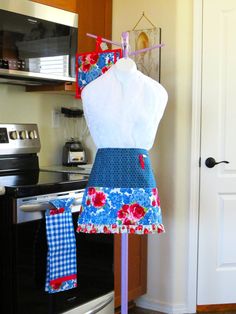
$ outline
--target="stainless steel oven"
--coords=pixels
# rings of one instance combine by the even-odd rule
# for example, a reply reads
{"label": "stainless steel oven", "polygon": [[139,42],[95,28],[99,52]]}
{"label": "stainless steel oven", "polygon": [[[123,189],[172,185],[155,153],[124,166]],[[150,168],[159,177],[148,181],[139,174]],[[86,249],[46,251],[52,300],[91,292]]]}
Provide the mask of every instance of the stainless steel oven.
{"label": "stainless steel oven", "polygon": [[[113,313],[114,304],[113,297],[114,282],[113,269],[113,236],[105,234],[76,234],[78,275],[78,287],[67,291],[51,294],[45,293],[47,244],[44,213],[45,209],[51,206],[49,202],[53,199],[72,197],[74,201],[72,208],[73,219],[75,229],[77,223],[83,191],[87,182],[87,176],[77,173],[72,176],[66,173],[39,170],[36,153],[38,150],[37,145],[28,137],[29,131],[33,129],[39,145],[39,137],[36,125],[0,125],[0,184],[1,188],[0,205],[0,241],[2,249],[0,260],[0,287],[2,292],[0,306],[0,312],[4,314],[48,314],[65,313],[69,314],[100,313]],[[24,130],[29,143],[24,142],[24,149],[20,143],[25,140],[19,139],[17,145],[22,147],[19,155],[15,149],[11,155],[11,149],[7,147],[7,142],[14,146],[14,140],[9,137],[14,128],[17,134]],[[34,153],[30,153],[30,144],[33,148]],[[9,153],[3,154],[4,150]]]}

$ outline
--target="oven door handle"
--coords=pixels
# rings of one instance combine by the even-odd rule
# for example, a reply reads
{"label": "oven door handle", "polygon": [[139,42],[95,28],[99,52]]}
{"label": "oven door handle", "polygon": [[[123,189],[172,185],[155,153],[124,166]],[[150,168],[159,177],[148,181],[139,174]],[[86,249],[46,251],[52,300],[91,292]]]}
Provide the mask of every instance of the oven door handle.
{"label": "oven door handle", "polygon": [[[47,202],[34,202],[20,205],[19,208],[21,211],[26,212],[36,212],[41,211],[39,212],[45,211],[48,209],[55,209],[55,208],[49,201]],[[74,199],[74,201],[71,207],[71,213],[80,212],[82,200],[82,196]]]}
{"label": "oven door handle", "polygon": [[113,301],[113,296],[110,297],[103,301],[98,304],[97,306],[90,310],[85,313],[86,314],[95,314],[99,312],[107,306]]}

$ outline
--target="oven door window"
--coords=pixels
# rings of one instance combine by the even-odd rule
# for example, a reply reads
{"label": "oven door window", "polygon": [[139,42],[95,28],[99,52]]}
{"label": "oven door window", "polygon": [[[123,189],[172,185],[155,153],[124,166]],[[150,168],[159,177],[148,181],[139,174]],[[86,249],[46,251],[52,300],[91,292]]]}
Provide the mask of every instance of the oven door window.
{"label": "oven door window", "polygon": [[[17,314],[24,314],[28,313],[41,314],[51,314],[62,313],[94,299],[107,293],[114,289],[113,262],[113,236],[102,234],[76,234],[77,245],[78,287],[67,291],[53,294],[49,294],[45,292],[47,246],[45,224],[45,219],[41,219],[15,225],[16,229],[16,266]],[[77,217],[74,213],[74,223],[76,228]]]}

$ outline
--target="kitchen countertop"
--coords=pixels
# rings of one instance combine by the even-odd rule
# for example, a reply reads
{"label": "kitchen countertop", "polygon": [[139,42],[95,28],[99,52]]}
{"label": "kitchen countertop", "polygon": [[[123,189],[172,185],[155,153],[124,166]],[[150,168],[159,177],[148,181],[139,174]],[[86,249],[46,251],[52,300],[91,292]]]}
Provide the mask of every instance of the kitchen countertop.
{"label": "kitchen countertop", "polygon": [[84,174],[91,174],[92,164],[84,164],[86,165],[72,166],[55,165],[49,166],[43,166],[39,168],[42,170],[44,170],[56,172],[75,173]]}

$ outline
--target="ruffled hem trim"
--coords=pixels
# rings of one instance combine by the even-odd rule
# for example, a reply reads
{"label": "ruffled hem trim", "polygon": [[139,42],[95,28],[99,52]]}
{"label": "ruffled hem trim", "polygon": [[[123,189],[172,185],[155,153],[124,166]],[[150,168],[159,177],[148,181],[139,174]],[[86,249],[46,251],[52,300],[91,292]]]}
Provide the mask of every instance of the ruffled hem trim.
{"label": "ruffled hem trim", "polygon": [[[62,278],[63,279],[54,280],[50,281],[50,282],[46,288],[45,291],[49,293],[55,293],[64,291],[78,287],[77,286],[77,279],[75,274],[74,276],[72,276],[76,278],[74,278],[65,280]],[[71,275],[70,277],[72,277]]]}
{"label": "ruffled hem trim", "polygon": [[106,225],[86,224],[79,224],[77,228],[77,232],[88,233],[100,233],[111,234],[109,233],[116,234],[122,233],[135,234],[149,234],[164,233],[165,231],[163,224],[161,224],[155,225],[157,224],[149,225],[115,225],[117,224],[110,225]]}

